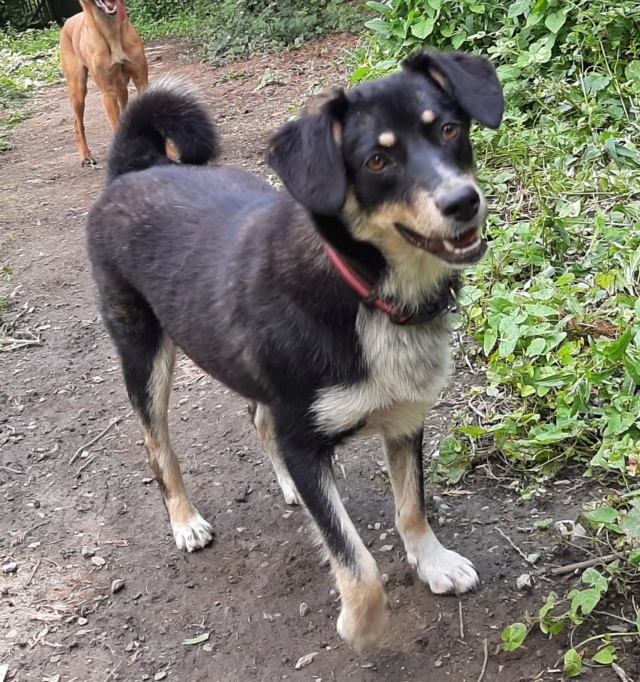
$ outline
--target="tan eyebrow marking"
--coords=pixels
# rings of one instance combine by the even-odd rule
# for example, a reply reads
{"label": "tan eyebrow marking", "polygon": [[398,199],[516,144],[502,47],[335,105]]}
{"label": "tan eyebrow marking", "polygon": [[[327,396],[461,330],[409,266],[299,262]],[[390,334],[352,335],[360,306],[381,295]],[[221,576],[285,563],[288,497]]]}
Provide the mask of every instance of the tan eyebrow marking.
{"label": "tan eyebrow marking", "polygon": [[432,109],[427,109],[421,114],[421,119],[424,124],[429,124],[433,123],[436,118],[436,116]]}
{"label": "tan eyebrow marking", "polygon": [[380,134],[378,141],[381,146],[387,147],[391,147],[396,144],[397,140],[395,134],[392,132],[388,131]]}

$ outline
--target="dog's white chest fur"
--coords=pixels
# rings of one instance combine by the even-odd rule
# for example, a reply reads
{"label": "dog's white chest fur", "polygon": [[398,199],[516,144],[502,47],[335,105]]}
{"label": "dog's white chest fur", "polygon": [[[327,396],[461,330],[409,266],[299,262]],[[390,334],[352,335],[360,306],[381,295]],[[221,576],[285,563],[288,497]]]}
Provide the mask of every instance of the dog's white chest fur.
{"label": "dog's white chest fur", "polygon": [[366,379],[356,384],[339,386],[321,390],[311,408],[322,431],[330,435],[352,429],[359,423],[365,422],[364,432],[381,432],[388,436],[398,436],[412,433],[421,426],[426,410],[435,403],[447,380],[450,367],[448,344],[450,332],[448,323],[411,326],[394,325],[386,315],[361,307],[356,324],[368,375]]}

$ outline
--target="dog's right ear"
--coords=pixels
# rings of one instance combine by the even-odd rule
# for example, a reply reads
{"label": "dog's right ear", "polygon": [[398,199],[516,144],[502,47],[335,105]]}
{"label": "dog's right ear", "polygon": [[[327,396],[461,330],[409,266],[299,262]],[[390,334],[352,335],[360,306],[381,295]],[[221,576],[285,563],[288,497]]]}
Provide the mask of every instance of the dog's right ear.
{"label": "dog's right ear", "polygon": [[346,174],[341,149],[342,123],[347,106],[347,100],[344,91],[337,89],[320,98],[304,111],[302,117],[287,124],[271,138],[267,153],[266,161],[279,176],[293,197],[313,212],[323,215],[335,215],[340,212],[346,200],[347,186]]}

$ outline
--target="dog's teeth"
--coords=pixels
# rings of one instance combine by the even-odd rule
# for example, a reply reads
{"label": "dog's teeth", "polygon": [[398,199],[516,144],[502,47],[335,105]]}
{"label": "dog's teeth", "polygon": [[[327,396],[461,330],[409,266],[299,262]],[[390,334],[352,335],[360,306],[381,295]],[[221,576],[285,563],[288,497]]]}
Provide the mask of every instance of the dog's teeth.
{"label": "dog's teeth", "polygon": [[448,252],[453,252],[458,251],[450,241],[446,239],[443,239],[443,243],[445,248]]}

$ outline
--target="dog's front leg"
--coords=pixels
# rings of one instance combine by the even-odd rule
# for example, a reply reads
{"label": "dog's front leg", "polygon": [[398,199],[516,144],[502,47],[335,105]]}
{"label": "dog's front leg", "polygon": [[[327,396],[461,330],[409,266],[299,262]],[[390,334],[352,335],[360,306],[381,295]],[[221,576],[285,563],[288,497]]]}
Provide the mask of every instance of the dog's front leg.
{"label": "dog's front leg", "polygon": [[409,563],[416,567],[420,578],[428,584],[434,593],[441,594],[453,592],[459,595],[472,589],[478,584],[478,575],[471,562],[464,557],[442,546],[429,525],[426,514],[424,498],[424,481],[422,463],[422,427],[410,436],[383,439],[396,506],[396,524],[405,546]]}
{"label": "dog's front leg", "polygon": [[337,624],[337,631],[343,639],[360,651],[370,648],[383,636],[388,620],[387,602],[377,565],[363,543],[345,509],[336,486],[331,461],[333,448],[314,440],[308,433],[297,437],[289,433],[278,439],[281,452],[299,496],[314,521],[328,555],[336,579],[342,602],[342,608]]}

